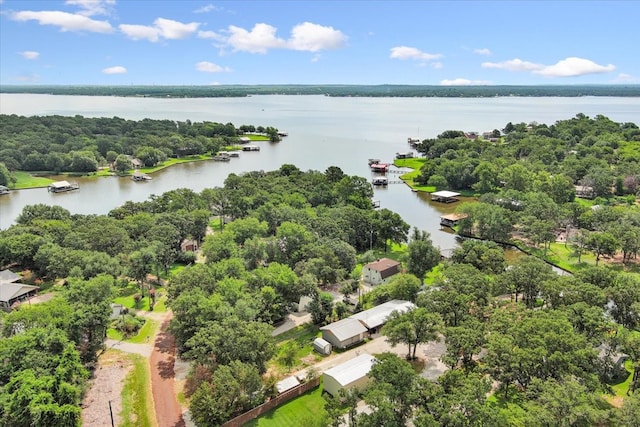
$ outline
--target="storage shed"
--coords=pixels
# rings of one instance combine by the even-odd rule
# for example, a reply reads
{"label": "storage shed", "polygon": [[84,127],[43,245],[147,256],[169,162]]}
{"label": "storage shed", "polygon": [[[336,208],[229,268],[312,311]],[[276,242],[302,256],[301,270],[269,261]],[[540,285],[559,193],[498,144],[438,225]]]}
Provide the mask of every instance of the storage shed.
{"label": "storage shed", "polygon": [[318,337],[313,342],[313,349],[319,353],[323,355],[328,355],[331,353],[332,349],[331,343],[322,338]]}
{"label": "storage shed", "polygon": [[367,333],[367,328],[355,319],[347,318],[319,328],[322,332],[322,338],[332,344],[333,347],[342,349],[354,345],[363,341],[366,333]]}
{"label": "storage shed", "polygon": [[340,390],[350,390],[355,388],[362,390],[369,384],[369,380],[368,374],[376,360],[375,357],[368,354],[362,354],[342,364],[329,369],[323,373],[323,389],[334,397],[339,397]]}

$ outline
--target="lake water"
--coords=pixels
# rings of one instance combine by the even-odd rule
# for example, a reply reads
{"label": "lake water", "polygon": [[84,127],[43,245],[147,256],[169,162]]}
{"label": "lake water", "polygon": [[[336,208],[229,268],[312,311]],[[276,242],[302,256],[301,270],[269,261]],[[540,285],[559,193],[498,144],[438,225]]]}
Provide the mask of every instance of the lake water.
{"label": "lake water", "polygon": [[[207,188],[222,186],[227,174],[255,170],[273,170],[288,162],[303,170],[323,171],[330,166],[337,166],[350,175],[371,177],[366,159],[375,158],[391,162],[397,152],[409,150],[407,137],[431,138],[446,130],[483,131],[503,128],[507,123],[534,122],[551,124],[559,120],[569,119],[580,113],[593,117],[600,114],[618,122],[640,122],[640,98],[591,97],[569,98],[360,98],[338,98],[322,96],[255,96],[244,98],[187,98],[173,99],[0,94],[0,113],[24,115],[82,115],[86,117],[120,117],[137,121],[144,118],[201,121],[252,125],[273,126],[290,134],[278,143],[262,143],[260,152],[242,152],[239,157],[227,162],[207,161],[174,166],[154,174],[152,181],[134,183],[131,179],[114,177],[73,179],[80,183],[80,190],[52,195],[45,188],[15,191],[0,197],[0,229],[8,228],[26,205],[40,203],[60,205],[73,213],[88,214],[104,214],[128,200],[139,202],[172,189],[189,188],[197,192]],[[444,205],[431,202],[426,194],[414,193],[405,184],[391,184],[386,188],[376,188],[374,198],[380,201],[382,207],[398,212],[410,225],[429,232],[435,244],[444,251],[456,247],[455,236],[439,227],[439,216],[452,211],[456,204]]]}

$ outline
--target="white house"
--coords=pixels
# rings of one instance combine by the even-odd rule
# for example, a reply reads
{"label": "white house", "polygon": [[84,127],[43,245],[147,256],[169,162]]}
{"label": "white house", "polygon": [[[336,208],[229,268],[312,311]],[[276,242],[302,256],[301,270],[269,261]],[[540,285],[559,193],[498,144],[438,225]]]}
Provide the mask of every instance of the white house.
{"label": "white house", "polygon": [[372,285],[377,285],[389,282],[394,275],[400,273],[400,263],[394,260],[387,258],[383,258],[362,267],[362,276],[365,283]]}
{"label": "white house", "polygon": [[323,389],[335,397],[339,397],[339,393],[341,389],[349,390],[355,388],[362,390],[367,386],[370,380],[368,374],[376,360],[375,357],[368,354],[362,354],[342,364],[329,369],[323,373]]}

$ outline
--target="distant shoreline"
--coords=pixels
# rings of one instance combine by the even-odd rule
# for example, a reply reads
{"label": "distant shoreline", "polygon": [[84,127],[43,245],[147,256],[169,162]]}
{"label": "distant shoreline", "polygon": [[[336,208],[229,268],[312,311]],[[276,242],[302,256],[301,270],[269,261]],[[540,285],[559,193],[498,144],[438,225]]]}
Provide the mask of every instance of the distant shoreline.
{"label": "distant shoreline", "polygon": [[135,86],[44,85],[0,85],[0,93],[15,94],[33,94],[130,97],[172,98],[197,98],[246,97],[254,95],[318,95],[336,97],[418,97],[461,98],[522,97],[582,97],[586,96],[619,97],[640,97],[640,84],[618,85],[527,85],[465,86],[405,85],[231,85],[209,86],[149,86],[145,85]]}

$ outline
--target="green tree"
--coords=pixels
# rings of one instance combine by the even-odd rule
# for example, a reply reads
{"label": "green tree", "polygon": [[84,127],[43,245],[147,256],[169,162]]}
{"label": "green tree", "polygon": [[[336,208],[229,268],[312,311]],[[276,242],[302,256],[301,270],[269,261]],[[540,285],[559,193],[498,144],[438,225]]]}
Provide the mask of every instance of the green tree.
{"label": "green tree", "polygon": [[407,272],[413,274],[423,282],[426,273],[439,264],[441,255],[439,249],[434,246],[431,240],[428,232],[419,230],[414,228],[408,247]]}
{"label": "green tree", "polygon": [[403,313],[396,311],[392,312],[382,329],[381,333],[386,336],[386,340],[394,347],[398,344],[408,344],[408,358],[415,359],[418,345],[432,341],[439,341],[439,332],[443,330],[442,320],[438,314],[429,312],[427,309],[420,307],[419,308],[411,309]]}
{"label": "green tree", "polygon": [[385,208],[376,212],[375,226],[376,234],[384,243],[385,253],[388,248],[388,242],[397,243],[401,243],[406,241],[409,230],[409,225],[396,213]]}

